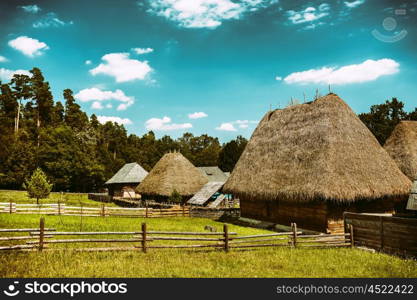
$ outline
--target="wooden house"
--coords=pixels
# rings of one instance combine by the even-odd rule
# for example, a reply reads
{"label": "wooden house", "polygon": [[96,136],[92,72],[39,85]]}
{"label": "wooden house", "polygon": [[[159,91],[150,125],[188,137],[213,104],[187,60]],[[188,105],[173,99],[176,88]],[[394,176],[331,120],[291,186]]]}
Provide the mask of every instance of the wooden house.
{"label": "wooden house", "polygon": [[268,112],[258,125],[223,189],[226,192],[232,193],[240,199],[241,215],[245,217],[287,225],[295,221],[299,227],[311,230],[331,233],[343,231],[343,211],[380,213],[391,212],[397,208],[405,207],[412,182],[401,171],[373,135],[344,101],[334,94],[330,94],[314,101]]}
{"label": "wooden house", "polygon": [[109,195],[113,197],[136,198],[135,188],[149,173],[145,170],[138,164],[134,162],[135,163],[129,163],[124,165],[113,177],[108,180],[105,184],[109,191]]}

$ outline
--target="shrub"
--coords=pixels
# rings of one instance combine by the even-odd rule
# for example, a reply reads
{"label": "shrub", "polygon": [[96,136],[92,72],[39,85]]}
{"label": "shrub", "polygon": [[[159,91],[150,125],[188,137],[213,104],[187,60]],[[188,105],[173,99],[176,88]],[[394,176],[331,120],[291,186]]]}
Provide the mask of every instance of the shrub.
{"label": "shrub", "polygon": [[48,198],[52,188],[52,184],[49,183],[45,174],[40,168],[37,168],[32,175],[31,178],[24,183],[23,186],[27,191],[29,199],[30,198],[36,198],[36,203],[39,204],[39,199],[41,199]]}

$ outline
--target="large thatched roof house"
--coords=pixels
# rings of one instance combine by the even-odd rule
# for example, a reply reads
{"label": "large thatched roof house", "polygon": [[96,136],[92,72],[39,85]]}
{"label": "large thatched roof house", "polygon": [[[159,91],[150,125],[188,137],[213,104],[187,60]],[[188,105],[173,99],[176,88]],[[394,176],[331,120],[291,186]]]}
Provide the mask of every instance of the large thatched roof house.
{"label": "large thatched roof house", "polygon": [[128,197],[136,197],[134,188],[148,175],[148,172],[145,170],[138,164],[135,162],[126,164],[112,177],[105,183],[109,190],[109,196]]}
{"label": "large thatched roof house", "polygon": [[188,200],[208,182],[208,180],[194,165],[179,152],[165,154],[156,164],[145,179],[137,186],[136,190],[145,198],[151,198],[155,200],[163,200],[168,198],[172,193],[175,190],[182,196],[184,201]]}
{"label": "large thatched roof house", "polygon": [[417,121],[401,121],[395,128],[385,143],[384,148],[397,164],[401,171],[408,177],[412,180],[417,179]]}
{"label": "large thatched roof house", "polygon": [[342,215],[344,210],[355,211],[384,212],[393,210],[396,202],[405,206],[411,184],[410,180],[405,176],[367,128],[345,102],[333,93],[312,102],[289,107],[285,109],[270,111],[261,120],[224,187],[224,191],[233,193],[240,198],[241,212],[242,216],[288,225],[293,221],[303,228],[325,232],[336,232],[342,229]]}

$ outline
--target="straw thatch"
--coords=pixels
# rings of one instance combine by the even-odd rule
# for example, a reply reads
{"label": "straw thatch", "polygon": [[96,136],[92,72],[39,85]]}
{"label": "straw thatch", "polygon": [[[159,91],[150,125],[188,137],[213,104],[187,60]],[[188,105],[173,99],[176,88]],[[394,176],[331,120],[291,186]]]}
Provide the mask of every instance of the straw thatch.
{"label": "straw thatch", "polygon": [[395,128],[385,143],[384,148],[397,164],[401,171],[408,177],[412,180],[417,178],[417,121],[401,121]]}
{"label": "straw thatch", "polygon": [[160,159],[144,180],[140,183],[136,189],[140,194],[150,196],[158,196],[169,197],[175,189],[181,196],[192,196],[202,188],[208,181],[208,180],[195,166],[180,153],[176,152],[177,153],[167,153]]}
{"label": "straw thatch", "polygon": [[257,200],[278,200],[294,202],[320,201],[353,202],[364,199],[369,200],[388,197],[403,198],[409,193],[411,182],[400,170],[372,134],[344,101],[333,93],[312,102],[269,112],[263,118],[257,127],[231,175],[224,187],[224,191],[233,193],[241,198]]}

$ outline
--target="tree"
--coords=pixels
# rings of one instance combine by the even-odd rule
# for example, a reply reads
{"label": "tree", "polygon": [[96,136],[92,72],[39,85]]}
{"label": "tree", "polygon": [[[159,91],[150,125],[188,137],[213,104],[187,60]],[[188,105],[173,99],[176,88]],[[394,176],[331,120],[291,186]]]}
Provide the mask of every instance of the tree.
{"label": "tree", "polygon": [[66,100],[65,103],[65,123],[69,126],[74,129],[80,130],[84,129],[88,122],[88,118],[86,114],[82,111],[80,107],[75,101],[72,90],[68,89],[65,89],[63,93],[64,99]]}
{"label": "tree", "polygon": [[30,179],[25,182],[24,187],[27,191],[29,198],[36,198],[36,201],[38,205],[39,203],[39,199],[43,199],[49,197],[52,188],[52,184],[49,183],[45,174],[40,168],[37,168],[33,174],[32,175]]}
{"label": "tree", "polygon": [[225,172],[231,172],[239,159],[248,142],[244,137],[240,136],[239,135],[236,139],[229,142],[225,144],[219,154],[219,167]]}
{"label": "tree", "polygon": [[168,200],[171,202],[176,203],[181,203],[182,201],[182,197],[178,191],[174,189],[171,194]]}
{"label": "tree", "polygon": [[381,145],[383,145],[397,124],[402,120],[407,119],[407,114],[404,110],[404,103],[400,101],[396,98],[392,98],[391,102],[387,100],[384,104],[372,105],[369,113],[365,113],[359,114],[359,117],[362,121],[369,129],[375,136]]}
{"label": "tree", "polygon": [[19,129],[21,114],[22,100],[29,100],[32,96],[32,90],[30,86],[30,80],[31,80],[29,76],[20,74],[15,74],[11,80],[10,85],[12,87],[14,96],[18,101],[18,105],[16,113],[15,124],[15,134],[17,135],[19,131]]}

